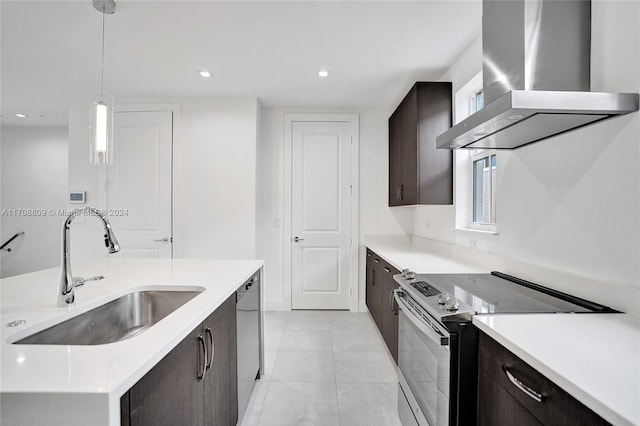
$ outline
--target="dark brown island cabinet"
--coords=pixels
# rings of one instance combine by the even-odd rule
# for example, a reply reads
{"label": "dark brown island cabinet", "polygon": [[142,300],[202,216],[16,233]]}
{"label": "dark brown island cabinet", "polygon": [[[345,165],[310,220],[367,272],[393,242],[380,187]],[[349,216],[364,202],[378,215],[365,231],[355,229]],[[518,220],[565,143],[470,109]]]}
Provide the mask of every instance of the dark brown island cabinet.
{"label": "dark brown island cabinet", "polygon": [[535,425],[568,426],[610,425],[606,421],[540,373],[486,334],[481,332],[479,337],[478,426],[518,425],[522,426]]}
{"label": "dark brown island cabinet", "polygon": [[139,426],[180,425],[236,425],[238,418],[237,384],[236,371],[237,356],[236,335],[236,297],[234,293],[126,393],[121,397],[121,425]]}
{"label": "dark brown island cabinet", "polygon": [[399,287],[393,278],[399,271],[367,247],[366,252],[367,257],[366,264],[366,301],[367,307],[385,342],[396,363],[398,360],[398,313],[397,306],[393,298],[393,291]]}
{"label": "dark brown island cabinet", "polygon": [[452,127],[452,84],[448,82],[416,82],[389,119],[389,206],[398,206],[424,204],[445,205],[453,204],[453,154],[451,150],[444,149],[436,150],[435,137]]}

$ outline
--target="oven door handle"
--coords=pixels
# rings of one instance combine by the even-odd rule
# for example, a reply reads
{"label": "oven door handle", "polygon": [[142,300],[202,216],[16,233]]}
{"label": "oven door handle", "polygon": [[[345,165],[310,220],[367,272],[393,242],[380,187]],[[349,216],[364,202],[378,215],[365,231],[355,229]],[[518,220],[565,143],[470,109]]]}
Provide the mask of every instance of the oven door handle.
{"label": "oven door handle", "polygon": [[[422,332],[434,342],[441,346],[449,346],[449,338],[450,334],[445,330],[435,324],[427,324],[419,317],[414,308],[404,301],[404,293],[399,288],[393,291],[395,299],[400,309],[401,310],[405,311],[406,317]],[[433,329],[437,327],[437,330]]]}

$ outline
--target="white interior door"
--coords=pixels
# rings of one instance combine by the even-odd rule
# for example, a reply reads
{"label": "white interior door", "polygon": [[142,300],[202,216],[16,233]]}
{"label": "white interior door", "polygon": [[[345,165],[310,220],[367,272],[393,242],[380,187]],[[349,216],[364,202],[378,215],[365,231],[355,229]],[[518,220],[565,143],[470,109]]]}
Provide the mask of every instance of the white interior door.
{"label": "white interior door", "polygon": [[168,258],[172,257],[172,158],[173,120],[171,111],[146,111],[142,112],[115,112],[114,117],[114,161],[107,171],[107,203],[109,219],[121,247],[120,256],[129,257],[151,257]]}
{"label": "white interior door", "polygon": [[351,243],[350,206],[351,187],[350,176],[350,160],[351,122],[332,122],[292,122],[291,231],[291,257],[292,309],[350,309],[350,247]]}

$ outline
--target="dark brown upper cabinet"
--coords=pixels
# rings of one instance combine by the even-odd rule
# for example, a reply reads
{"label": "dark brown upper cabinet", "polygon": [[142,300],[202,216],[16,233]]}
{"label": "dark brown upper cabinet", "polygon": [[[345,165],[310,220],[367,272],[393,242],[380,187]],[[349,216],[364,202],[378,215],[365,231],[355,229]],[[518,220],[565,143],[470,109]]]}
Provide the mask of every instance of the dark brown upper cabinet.
{"label": "dark brown upper cabinet", "polygon": [[389,119],[389,206],[428,204],[442,205],[453,204],[453,154],[451,150],[436,150],[434,138],[452,126],[452,84],[448,82],[416,82]]}

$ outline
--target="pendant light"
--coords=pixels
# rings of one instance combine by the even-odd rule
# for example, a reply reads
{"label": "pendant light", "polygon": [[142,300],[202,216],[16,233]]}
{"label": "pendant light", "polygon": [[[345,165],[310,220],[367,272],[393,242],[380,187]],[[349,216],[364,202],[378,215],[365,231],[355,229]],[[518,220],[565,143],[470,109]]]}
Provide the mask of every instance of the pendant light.
{"label": "pendant light", "polygon": [[113,97],[104,92],[104,57],[105,35],[105,14],[114,14],[116,3],[112,0],[93,0],[93,7],[97,10],[102,13],[102,46],[101,59],[101,80],[100,93],[92,100],[91,107],[91,138],[90,161],[94,164],[112,164],[112,159],[113,111]]}

